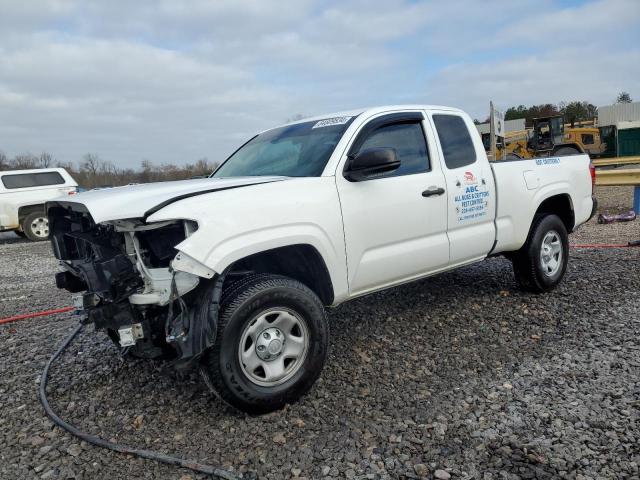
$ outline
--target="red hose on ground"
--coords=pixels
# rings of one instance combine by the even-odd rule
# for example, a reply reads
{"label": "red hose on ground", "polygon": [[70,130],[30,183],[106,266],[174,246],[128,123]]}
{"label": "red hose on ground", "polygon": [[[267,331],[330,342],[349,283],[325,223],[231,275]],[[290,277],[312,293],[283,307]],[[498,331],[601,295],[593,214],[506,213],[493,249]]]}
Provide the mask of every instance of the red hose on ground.
{"label": "red hose on ground", "polygon": [[[73,310],[76,307],[62,307],[64,308],[55,309],[32,313],[14,316],[0,319],[0,325],[9,323],[20,320],[63,313]],[[629,244],[570,244],[570,248],[617,248],[640,247],[640,240],[636,240],[628,243]]]}
{"label": "red hose on ground", "polygon": [[26,314],[19,315],[0,319],[0,325],[10,323],[15,321],[37,317],[58,314],[68,312],[75,309],[75,307],[64,307],[62,308],[54,309],[38,312]]}
{"label": "red hose on ground", "polygon": [[570,244],[570,248],[626,248],[633,247],[639,245],[635,245],[630,242],[629,244]]}

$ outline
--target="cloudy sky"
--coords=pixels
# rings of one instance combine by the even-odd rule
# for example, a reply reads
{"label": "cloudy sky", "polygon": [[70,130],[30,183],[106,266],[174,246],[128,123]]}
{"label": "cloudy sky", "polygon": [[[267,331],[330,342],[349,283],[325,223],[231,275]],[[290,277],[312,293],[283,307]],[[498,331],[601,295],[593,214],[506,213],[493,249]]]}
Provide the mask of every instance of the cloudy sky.
{"label": "cloudy sky", "polygon": [[388,103],[432,103],[461,107],[477,118],[486,118],[490,98],[500,106],[579,100],[587,100],[597,105],[609,104],[622,89],[640,101],[640,0],[443,0],[421,1],[399,0],[192,0],[83,1],[63,0],[0,0],[0,149],[10,156],[20,153],[48,151],[62,161],[79,161],[84,153],[92,152],[121,166],[137,167],[142,159],[160,162],[187,163],[203,157],[218,161],[255,132],[284,122],[297,115],[310,115]]}

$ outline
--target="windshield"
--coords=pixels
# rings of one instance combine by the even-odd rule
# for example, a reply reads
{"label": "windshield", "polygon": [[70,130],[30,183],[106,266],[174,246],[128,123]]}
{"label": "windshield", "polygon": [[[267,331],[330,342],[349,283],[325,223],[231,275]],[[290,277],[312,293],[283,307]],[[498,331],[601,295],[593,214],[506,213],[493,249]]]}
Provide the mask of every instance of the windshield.
{"label": "windshield", "polygon": [[346,129],[355,117],[345,116],[295,124],[263,132],[252,139],[234,153],[213,173],[212,177],[265,176],[278,176],[307,177],[320,176],[335,147]]}

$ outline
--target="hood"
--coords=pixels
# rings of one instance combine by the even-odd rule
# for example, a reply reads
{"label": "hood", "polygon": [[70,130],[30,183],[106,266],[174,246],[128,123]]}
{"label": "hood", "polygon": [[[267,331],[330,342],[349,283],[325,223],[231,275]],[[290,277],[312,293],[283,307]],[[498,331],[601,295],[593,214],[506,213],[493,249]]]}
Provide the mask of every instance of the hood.
{"label": "hood", "polygon": [[153,183],[109,188],[82,192],[64,200],[65,205],[82,205],[91,215],[95,223],[122,219],[139,218],[145,218],[173,202],[198,195],[223,190],[285,180],[286,177],[263,177],[211,178]]}

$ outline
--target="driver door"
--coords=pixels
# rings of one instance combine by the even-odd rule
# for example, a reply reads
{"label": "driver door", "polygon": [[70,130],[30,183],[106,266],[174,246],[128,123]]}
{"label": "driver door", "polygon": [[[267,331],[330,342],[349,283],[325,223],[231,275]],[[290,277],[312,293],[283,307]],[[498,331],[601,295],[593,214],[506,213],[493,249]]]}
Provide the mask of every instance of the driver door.
{"label": "driver door", "polygon": [[[447,235],[447,196],[445,179],[439,163],[432,160],[428,146],[436,143],[422,112],[407,112],[382,115],[369,120],[360,130],[348,150],[350,156],[366,149],[384,147],[394,149],[400,162],[399,169],[383,175],[358,181],[348,181],[340,167],[335,177],[342,209],[347,255],[347,261],[350,295],[358,295],[413,279],[444,268],[449,264],[449,243]],[[340,164],[347,168],[349,160],[346,156]]]}

